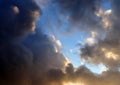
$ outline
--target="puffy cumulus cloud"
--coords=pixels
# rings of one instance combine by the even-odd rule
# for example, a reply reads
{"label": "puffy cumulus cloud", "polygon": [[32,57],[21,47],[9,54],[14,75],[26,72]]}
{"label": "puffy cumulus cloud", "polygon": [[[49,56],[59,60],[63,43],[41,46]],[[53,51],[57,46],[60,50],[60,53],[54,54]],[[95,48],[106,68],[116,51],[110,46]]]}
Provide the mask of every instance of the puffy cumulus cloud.
{"label": "puffy cumulus cloud", "polygon": [[[37,30],[36,34],[29,36],[24,42],[25,46],[32,50],[32,51],[34,55],[35,60],[34,63],[36,63],[41,66],[38,67],[43,67],[47,69],[52,68],[58,68],[62,69],[67,61],[67,60],[63,54],[59,52],[61,51],[59,49],[57,53],[56,50],[58,49],[53,46],[56,45],[57,45],[56,42],[57,41],[48,36],[43,34],[38,30]],[[55,58],[55,62],[54,60]]]}
{"label": "puffy cumulus cloud", "polygon": [[[118,71],[114,71],[108,70],[110,71],[104,71],[102,74],[98,75],[100,74],[95,74],[90,71],[89,69],[84,66],[78,67],[80,68],[74,69],[75,68],[71,65],[73,64],[68,64],[68,66],[66,68],[66,73],[64,73],[61,71],[57,69],[53,69],[48,72],[48,74],[50,77],[51,80],[53,80],[48,83],[51,85],[80,85],[78,84],[87,85],[91,85],[95,84],[96,85],[102,85],[100,84],[104,85],[108,84],[109,85],[119,85],[120,72]],[[51,84],[49,83],[52,82]]]}
{"label": "puffy cumulus cloud", "polygon": [[[54,36],[48,37],[50,36],[45,35],[40,29],[37,29],[35,34],[33,36],[32,34],[26,37],[23,37],[32,31],[34,31],[35,25],[36,20],[40,14],[40,9],[33,0],[10,0],[12,1],[6,0],[0,0],[0,56],[0,85],[68,85],[72,84],[74,85],[74,83],[86,85],[104,85],[108,84],[109,85],[119,85],[120,81],[119,82],[120,74],[119,70],[120,62],[119,64],[120,59],[119,52],[120,48],[119,47],[119,15],[118,17],[119,11],[119,7],[118,0],[111,0],[112,6],[111,10],[113,12],[107,11],[105,13],[95,14],[99,0],[73,0],[75,1],[69,0],[64,0],[59,0],[55,1],[61,8],[64,12],[70,13],[70,18],[72,22],[75,22],[81,20],[83,21],[80,21],[89,25],[92,24],[93,28],[96,21],[97,17],[101,16],[101,17],[105,18],[104,16],[112,15],[111,17],[107,17],[107,21],[111,20],[110,21],[110,26],[109,25],[106,27],[111,29],[107,29],[104,39],[97,36],[102,34],[101,33],[101,32],[94,30],[90,30],[92,33],[92,37],[87,39],[87,43],[90,42],[90,44],[87,44],[80,49],[81,51],[81,56],[84,60],[85,62],[88,61],[94,64],[98,64],[102,63],[106,66],[107,70],[106,69],[103,73],[99,74],[92,73],[89,69],[84,66],[78,67],[80,68],[74,68],[73,64],[68,64],[69,62],[65,57],[60,51],[62,45],[59,40],[56,40]],[[55,50],[57,47],[57,53]],[[76,16],[80,17],[78,18],[78,20]],[[88,22],[91,21],[90,23]]]}
{"label": "puffy cumulus cloud", "polygon": [[[17,36],[21,35],[20,36],[32,31],[35,29],[35,24],[36,20],[39,16],[40,15],[40,11],[39,11],[40,9],[35,3],[34,1],[30,0],[31,1],[27,0],[24,1],[20,0],[16,0],[18,1],[13,0],[9,1],[10,0],[1,0],[0,7],[0,20],[1,18],[0,23],[1,31],[0,35],[1,34],[7,37],[8,36],[12,38],[13,37]],[[27,6],[26,4],[27,2]],[[10,35],[7,35],[8,34]]]}
{"label": "puffy cumulus cloud", "polygon": [[37,5],[33,0],[10,0],[12,1],[6,0],[0,0],[0,46],[0,85],[48,85],[49,82],[46,82],[48,76],[47,74],[50,69],[60,69],[60,71],[61,73],[64,69],[65,65],[67,62],[66,58],[65,57],[62,53],[58,52],[55,52],[54,43],[57,47],[61,46],[61,43],[58,41],[53,41],[46,35],[41,32],[42,31],[37,30],[36,34],[27,36],[26,35],[31,32],[35,30],[35,23],[40,14],[40,9]]}
{"label": "puffy cumulus cloud", "polygon": [[31,68],[33,61],[33,56],[32,52],[21,43],[21,41],[26,34],[30,32],[33,28],[32,23],[35,23],[37,18],[36,16],[36,12],[38,16],[39,14],[39,7],[31,0],[24,0],[26,1],[18,0],[10,0],[12,1],[6,0],[0,0],[0,84],[3,85],[28,85],[31,83],[30,80]]}
{"label": "puffy cumulus cloud", "polygon": [[105,11],[103,16],[102,19],[103,27],[106,28],[110,28],[111,26],[111,22],[110,17],[112,13],[112,10],[110,9]]}
{"label": "puffy cumulus cloud", "polygon": [[[54,39],[48,36],[43,34],[44,33],[40,33],[42,32],[38,30],[37,29],[36,34],[28,36],[28,38],[23,42],[25,46],[31,50],[33,54],[33,64],[32,69],[33,69],[32,73],[32,77],[33,85],[53,85],[54,82],[55,84],[55,82],[59,84],[58,81],[60,82],[62,80],[61,77],[62,76],[65,69],[65,67],[68,61],[62,53],[59,52],[61,51],[56,52],[56,48],[54,47],[55,43],[54,44],[55,40]],[[51,77],[54,76],[53,78]]]}
{"label": "puffy cumulus cloud", "polygon": [[60,51],[62,47],[62,42],[61,44],[60,40],[56,40],[54,35],[50,35],[50,39],[54,45],[56,53],[57,52],[59,52]]}
{"label": "puffy cumulus cloud", "polygon": [[112,44],[108,44],[110,45],[107,44],[111,42],[102,42],[100,43],[99,41],[99,44],[96,44],[92,46],[86,45],[85,44],[84,48],[81,48],[81,57],[88,61],[93,63],[94,64],[99,64],[103,63],[104,64],[110,68],[115,68],[113,67],[118,68],[119,66],[119,53],[117,49],[117,46],[116,46]]}
{"label": "puffy cumulus cloud", "polygon": [[101,18],[101,22],[103,26],[103,28],[108,29],[110,29],[111,25],[111,21],[112,11],[111,9],[105,10],[100,8],[96,13],[97,16]]}
{"label": "puffy cumulus cloud", "polygon": [[95,32],[91,32],[91,37],[90,37],[86,39],[86,43],[90,45],[93,45],[98,42],[96,42],[97,40],[96,41],[97,38],[97,33]]}
{"label": "puffy cumulus cloud", "polygon": [[120,32],[119,28],[120,30],[120,25],[119,25],[120,23],[118,13],[119,9],[118,8],[119,6],[117,1],[111,1],[112,6],[111,10],[108,10],[102,13],[101,11],[99,14],[99,16],[103,16],[103,23],[107,31],[106,30],[106,34],[105,34],[103,39],[98,39],[96,44],[95,42],[95,44],[91,46],[88,44],[86,44],[83,48],[79,49],[81,50],[81,57],[86,60],[93,63],[94,64],[98,64],[102,63],[106,65],[109,68],[114,70],[119,69],[120,63],[119,64],[120,58],[120,53],[119,55],[120,46],[119,48],[120,44],[119,37],[120,36],[119,32]]}
{"label": "puffy cumulus cloud", "polygon": [[[119,85],[119,81],[120,73],[117,71],[108,71],[104,72],[100,75],[94,74],[91,72],[90,71],[90,70],[83,66],[81,67],[80,68],[78,71],[77,70],[75,74],[78,76],[79,74],[78,80],[75,82],[79,82],[84,84],[82,85],[94,85],[92,84],[98,85],[102,85],[100,84],[105,85],[107,85],[105,84],[110,85]],[[115,81],[112,80],[115,79]]]}

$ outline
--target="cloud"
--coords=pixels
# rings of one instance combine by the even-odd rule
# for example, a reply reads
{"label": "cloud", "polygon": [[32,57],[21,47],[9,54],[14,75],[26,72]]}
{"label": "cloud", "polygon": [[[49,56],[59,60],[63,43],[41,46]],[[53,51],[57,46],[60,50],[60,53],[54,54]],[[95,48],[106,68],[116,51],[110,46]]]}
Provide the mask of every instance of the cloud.
{"label": "cloud", "polygon": [[[120,65],[119,60],[120,62],[119,46],[120,42],[119,44],[119,35],[120,37],[119,32],[120,32],[119,29],[120,28],[119,24],[120,20],[119,22],[118,12],[115,11],[118,11],[117,6],[116,8],[117,1],[114,1],[114,3],[110,2],[112,3],[112,7],[111,10],[108,10],[102,13],[105,14],[104,17],[101,12],[101,16],[103,16],[103,24],[105,26],[106,32],[104,35],[105,36],[100,39],[100,38],[97,39],[97,43],[96,43],[92,46],[91,46],[88,44],[87,44],[82,48],[80,49],[82,58],[88,61],[88,62],[92,62],[94,64],[98,64],[102,63],[106,65],[109,68],[114,70],[118,69]],[[99,30],[97,33],[100,34]]]}
{"label": "cloud", "polygon": [[[119,82],[120,74],[119,69],[120,63],[119,44],[120,46],[119,39],[119,35],[120,37],[119,30],[120,26],[119,25],[120,21],[119,20],[119,3],[118,5],[119,0],[111,0],[112,8],[109,10],[100,12],[99,5],[100,4],[99,0],[73,0],[75,1],[69,0],[58,0],[54,2],[58,5],[65,14],[69,14],[69,19],[72,24],[81,22],[89,26],[96,27],[96,24],[102,23],[103,27],[101,28],[106,28],[104,32],[100,30],[95,30],[101,27],[90,29],[90,32],[92,32],[92,37],[88,38],[86,44],[80,48],[81,54],[81,58],[90,63],[95,64],[104,64],[106,67],[104,73],[98,74],[92,73],[89,69],[84,66],[80,66],[79,68],[75,68],[65,57],[60,51],[62,46],[61,42],[52,35],[52,36],[45,35],[41,30],[41,28],[35,29],[36,20],[40,15],[40,9],[36,3],[32,0],[10,0],[12,1],[6,0],[1,0],[0,3],[0,40],[0,85],[63,85],[71,82],[74,83],[81,83],[87,85],[107,85],[105,84],[112,85],[119,85],[120,81]],[[35,31],[37,33],[28,35],[29,33]],[[99,22],[98,17],[102,18],[100,22]],[[104,33],[104,37],[100,36]],[[98,14],[95,13],[98,12]]]}
{"label": "cloud", "polygon": [[95,32],[91,32],[91,37],[87,38],[86,41],[87,44],[92,45],[96,43],[97,35],[97,33]]}
{"label": "cloud", "polygon": [[[24,2],[20,0],[15,1],[15,0],[10,1],[8,0],[4,0],[6,1],[1,1],[0,12],[1,13],[0,17],[1,21],[0,24],[1,22],[0,28],[1,26],[1,34],[5,34],[3,35],[8,36],[7,34],[9,34],[9,37],[19,36],[20,34],[20,36],[26,34],[28,32],[30,32],[34,30],[35,26],[35,22],[37,18],[38,18],[40,13],[39,8],[32,0],[28,1],[29,0],[24,1]],[[27,2],[27,6],[26,4]]]}
{"label": "cloud", "polygon": [[[55,47],[60,50],[61,43],[57,40],[52,41],[49,37],[41,32],[41,29],[36,29],[36,33],[35,34],[27,35],[30,33],[34,31],[35,31],[36,26],[35,28],[36,21],[40,14],[40,9],[37,5],[33,0],[24,0],[26,1],[18,0],[10,0],[12,1],[6,0],[1,0],[0,5],[0,29],[1,27],[0,32],[0,84],[3,85],[48,85],[44,80],[48,79],[47,78],[47,72],[51,69],[60,69],[61,71],[64,70],[65,65],[67,61],[65,57],[62,53],[58,52],[55,52]],[[45,74],[46,76],[43,75]]]}
{"label": "cloud", "polygon": [[[71,1],[73,0],[57,0],[53,2],[56,3],[60,9],[60,14],[67,17],[68,21],[69,22],[74,26],[73,30],[74,30],[78,27],[75,26],[79,25],[77,24],[85,26],[85,28],[79,27],[81,32],[82,31],[83,31],[89,34],[90,32],[91,34],[92,35],[91,37],[86,39],[86,44],[80,48],[81,55],[80,56],[81,58],[90,63],[97,65],[102,63],[103,64],[109,69],[105,74],[106,76],[105,81],[103,79],[103,85],[105,84],[104,82],[108,82],[109,85],[118,85],[119,80],[115,82],[110,80],[114,77],[111,77],[114,75],[116,77],[116,81],[118,76],[115,75],[115,73],[119,75],[119,71],[118,70],[120,66],[119,60],[120,62],[119,45],[120,45],[119,40],[119,30],[120,26],[119,15],[119,0],[112,0],[106,1],[111,4],[109,9],[104,8],[103,5],[105,5],[106,2],[100,2],[99,0],[77,0]],[[100,83],[97,77],[96,76],[92,76],[91,79],[96,80],[96,85]],[[93,84],[89,84],[93,80],[89,80],[89,77],[87,81],[87,79],[84,81],[88,82],[90,82],[86,84],[90,85],[94,85]],[[103,77],[102,73],[99,77],[104,79],[104,75]],[[94,32],[98,35],[95,35],[92,33],[91,32]],[[112,76],[108,76],[109,73],[109,75],[111,74]],[[62,19],[63,21],[64,23],[64,19]],[[93,72],[92,75],[94,75]],[[113,75],[112,74],[110,73],[113,73]],[[109,77],[108,79],[106,78]],[[110,77],[111,79],[109,79]]]}
{"label": "cloud", "polygon": [[62,47],[62,42],[61,44],[60,40],[56,40],[54,35],[50,35],[50,39],[53,44],[54,44],[55,50],[56,52],[60,52]]}
{"label": "cloud", "polygon": [[[109,85],[119,85],[119,81],[120,73],[117,71],[109,71],[111,70],[107,71],[106,71],[99,75],[97,74],[92,73],[91,71],[84,66],[79,67],[77,70],[76,70],[69,76],[66,78],[70,78],[73,83],[77,83],[80,84],[80,83],[84,85],[91,85],[95,84],[96,85],[102,85],[100,84],[104,85],[108,84]],[[112,80],[115,79],[115,81]],[[68,83],[70,82],[69,80]]]}
{"label": "cloud", "polygon": [[[50,84],[52,85],[56,84],[57,85],[61,84],[59,85],[66,85],[73,84],[78,85],[76,84],[80,85],[78,84],[89,85],[94,85],[92,84],[98,85],[102,85],[100,84],[104,85],[108,84],[109,85],[119,85],[119,81],[120,73],[119,71],[112,71],[110,70],[106,71],[99,75],[100,74],[95,74],[90,71],[89,69],[84,66],[79,67],[78,69],[74,69],[74,68],[70,63],[67,68],[66,66],[66,73],[61,72],[60,70],[56,69],[49,71],[50,74],[48,74],[52,76],[50,76],[51,80],[53,79],[52,83],[53,81],[53,83]],[[60,83],[55,83],[58,82]],[[114,78],[114,82],[113,80]]]}
{"label": "cloud", "polygon": [[58,4],[61,8],[62,11],[67,14],[71,14],[69,15],[68,15],[70,20],[73,20],[73,23],[77,21],[81,21],[80,20],[84,21],[88,23],[90,23],[89,20],[91,20],[91,24],[94,23],[96,16],[94,13],[96,10],[97,12],[97,8],[99,8],[100,2],[99,4],[100,0],[91,0],[93,1],[89,0],[73,0],[75,1],[69,0],[55,0],[54,2]]}

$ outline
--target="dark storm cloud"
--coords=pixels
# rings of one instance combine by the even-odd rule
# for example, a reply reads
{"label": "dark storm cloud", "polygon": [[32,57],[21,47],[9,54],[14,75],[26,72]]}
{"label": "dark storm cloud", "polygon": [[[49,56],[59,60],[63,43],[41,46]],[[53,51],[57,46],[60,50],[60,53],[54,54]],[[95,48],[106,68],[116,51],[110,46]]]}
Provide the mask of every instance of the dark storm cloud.
{"label": "dark storm cloud", "polygon": [[34,28],[34,23],[36,19],[39,15],[40,11],[39,13],[39,8],[32,0],[28,1],[30,0],[21,1],[23,0],[10,0],[12,1],[6,0],[1,0],[0,7],[0,24],[1,22],[0,27],[1,27],[0,32],[1,32],[0,34],[1,34],[7,37],[13,37],[26,34],[28,32],[32,31]]}
{"label": "dark storm cloud", "polygon": [[[106,29],[107,31],[104,38],[103,39],[99,39],[96,41],[98,42],[93,45],[92,46],[87,44],[82,48],[80,49],[82,58],[83,58],[88,61],[93,63],[94,64],[98,64],[102,63],[106,65],[109,68],[113,70],[118,70],[120,66],[120,62],[119,64],[120,58],[120,52],[119,54],[120,46],[120,38],[119,40],[120,32],[120,22],[119,18],[120,20],[119,15],[119,4],[120,4],[118,0],[111,0],[111,9],[112,11],[108,20],[109,20],[110,23],[108,24],[109,26],[110,27]],[[99,34],[99,33],[100,32],[96,33]]]}
{"label": "dark storm cloud", "polygon": [[36,19],[36,11],[39,16],[39,9],[37,5],[31,0],[24,0],[26,1],[18,0],[0,0],[0,84],[3,85],[27,85],[31,83],[30,80],[31,68],[33,61],[33,56],[32,52],[23,45],[20,40],[28,33],[33,30],[33,23],[35,23]]}
{"label": "dark storm cloud", "polygon": [[[97,74],[92,73],[91,71],[84,66],[82,66],[75,72],[76,78],[79,80],[77,81],[86,85],[94,85],[92,84],[98,85],[102,85],[100,84],[105,85],[107,84],[108,85],[119,85],[119,80],[118,80],[120,76],[120,72],[116,71],[109,71],[111,70],[102,73],[102,74],[99,75]],[[116,81],[113,81],[114,80]]]}
{"label": "dark storm cloud", "polygon": [[[31,50],[33,54],[33,65],[32,70],[33,68],[32,73],[32,80],[30,81],[33,81],[33,85],[52,85],[51,83],[59,81],[59,83],[61,83],[60,80],[61,82],[61,77],[63,73],[62,69],[63,70],[64,70],[65,64],[68,61],[66,60],[64,55],[60,53],[55,51],[54,45],[48,36],[43,34],[41,31],[37,30],[36,34],[35,35],[31,35],[23,42],[26,47],[30,49],[28,50]],[[56,77],[54,81],[54,77],[53,78],[52,80],[52,76],[54,76]],[[62,73],[59,74],[59,72],[60,72]],[[56,70],[57,68],[58,70]],[[56,72],[58,71],[58,73]]]}
{"label": "dark storm cloud", "polygon": [[[61,7],[61,11],[62,10],[67,13],[67,12],[70,13],[70,18],[72,18],[72,20],[76,20],[75,21],[79,19],[85,18],[85,17],[89,19],[91,16],[89,15],[94,15],[95,17],[94,13],[97,9],[97,7],[98,7],[100,3],[97,3],[101,1],[99,0],[91,0],[93,1],[89,0],[54,0],[54,2],[55,2]],[[85,14],[88,13],[90,14]],[[93,19],[92,17],[91,19]]]}
{"label": "dark storm cloud", "polygon": [[[71,83],[80,85],[79,84],[91,85],[95,84],[96,85],[102,85],[100,84],[104,85],[108,84],[109,85],[119,85],[120,81],[119,83],[120,73],[119,71],[111,71],[113,70],[106,71],[101,74],[97,74],[93,73],[87,68],[85,66],[81,66],[78,68],[77,69],[73,68],[72,64],[68,64],[67,68],[66,66],[66,71],[65,73],[63,72],[59,69],[55,69],[49,70],[47,74],[47,78],[46,81],[49,81],[49,85],[69,85]],[[69,67],[69,71],[68,73],[68,69]],[[48,83],[44,84],[46,85]]]}
{"label": "dark storm cloud", "polygon": [[[40,70],[46,70],[44,69],[48,70],[50,68],[60,68],[62,69],[64,67],[66,60],[63,54],[60,53],[55,51],[54,45],[47,35],[42,34],[39,30],[36,31],[38,32],[34,35],[29,36],[24,42],[25,46],[29,48],[33,53],[34,54],[34,58],[33,61],[35,65],[39,65],[38,69],[39,68],[45,68]],[[55,58],[55,62],[54,60]]]}
{"label": "dark storm cloud", "polygon": [[57,4],[60,9],[60,15],[57,16],[61,16],[61,13],[64,17],[65,15],[67,20],[68,18],[68,22],[69,22],[74,26],[79,26],[76,28],[80,28],[81,30],[80,26],[85,27],[93,28],[94,29],[93,27],[95,27],[99,25],[100,23],[100,19],[101,18],[97,17],[96,12],[100,9],[102,1],[103,0],[52,0],[53,2],[53,3]]}
{"label": "dark storm cloud", "polygon": [[[37,29],[35,34],[32,34],[26,37],[24,36],[33,31],[34,31],[35,27],[36,18],[38,18],[40,10],[39,8],[33,0],[0,0],[0,85],[64,85],[64,82],[68,83],[69,82],[75,82],[82,83],[86,85],[107,85],[105,84],[112,85],[119,85],[120,73],[118,70],[120,64],[119,63],[120,58],[119,55],[119,20],[118,13],[119,15],[118,8],[119,7],[118,0],[117,1],[111,0],[113,4],[112,5],[113,14],[110,20],[114,20],[110,22],[112,24],[105,37],[102,41],[98,39],[98,43],[95,44],[91,46],[87,45],[81,49],[81,53],[82,57],[83,58],[87,61],[94,63],[92,64],[97,64],[102,63],[108,66],[109,70],[104,72],[103,73],[99,75],[91,72],[89,69],[84,66],[78,67],[80,68],[76,68],[71,64],[67,64],[69,65],[65,66],[67,62],[64,55],[55,49],[54,44],[56,44],[53,38],[53,40],[42,32],[40,28],[38,30]],[[99,0],[73,0],[75,1],[69,0],[58,0],[54,2],[57,3],[61,8],[65,14],[70,14],[69,17],[72,22],[79,22],[92,26],[97,23],[96,20],[97,19],[95,13],[99,8]],[[107,53],[108,51],[108,54],[104,54]]]}
{"label": "dark storm cloud", "polygon": [[42,32],[36,31],[38,32],[34,35],[31,35],[26,38],[28,39],[25,39],[27,34],[34,31],[35,29],[35,23],[40,14],[40,9],[33,0],[8,0],[0,0],[0,84],[3,85],[46,85],[44,82],[46,79],[45,73],[50,69],[55,68],[61,69],[64,67],[66,60],[63,54],[59,53],[60,52],[55,52],[55,50],[54,46],[52,42],[46,34],[45,36]]}

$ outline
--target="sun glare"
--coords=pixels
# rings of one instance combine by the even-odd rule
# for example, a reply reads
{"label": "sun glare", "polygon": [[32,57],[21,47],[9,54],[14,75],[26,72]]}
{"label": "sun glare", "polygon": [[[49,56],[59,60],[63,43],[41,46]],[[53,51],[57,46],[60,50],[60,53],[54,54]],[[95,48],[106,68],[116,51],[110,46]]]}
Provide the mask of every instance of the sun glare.
{"label": "sun glare", "polygon": [[67,82],[69,83],[64,83],[64,85],[85,85],[83,84],[77,83]]}
{"label": "sun glare", "polygon": [[64,85],[76,85],[78,84],[72,83],[64,83]]}

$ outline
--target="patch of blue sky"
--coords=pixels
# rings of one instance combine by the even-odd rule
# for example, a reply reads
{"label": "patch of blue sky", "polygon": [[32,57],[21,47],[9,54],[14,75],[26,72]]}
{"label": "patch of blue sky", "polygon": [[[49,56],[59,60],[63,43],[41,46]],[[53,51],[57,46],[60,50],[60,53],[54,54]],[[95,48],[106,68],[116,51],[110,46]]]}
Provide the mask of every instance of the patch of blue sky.
{"label": "patch of blue sky", "polygon": [[[43,30],[46,34],[51,34],[55,36],[55,37],[61,41],[62,45],[62,53],[64,53],[75,67],[78,67],[82,65],[83,64],[84,64],[82,60],[81,60],[79,50],[81,45],[79,44],[83,44],[84,46],[86,38],[90,37],[90,36],[88,33],[87,36],[84,32],[78,31],[80,30],[76,28],[69,23],[69,21],[67,21],[67,15],[65,16],[60,15],[59,12],[60,14],[60,9],[55,5],[50,6],[48,5],[42,12],[42,16],[41,16],[39,21],[38,24]],[[97,66],[93,65],[86,63],[88,64],[85,64],[92,72],[98,73],[98,74],[102,72],[101,68],[102,68],[105,66],[101,64]],[[103,6],[105,9],[106,10],[111,8],[111,6],[109,2],[106,2]]]}
{"label": "patch of blue sky", "polygon": [[80,54],[80,50],[79,50],[82,45],[80,45],[85,43],[85,41],[86,37],[85,39],[86,35],[84,33],[77,31],[76,31],[71,34],[73,35],[68,35],[64,36],[66,35],[60,36],[59,37],[60,41],[61,41],[63,46],[62,51],[70,60],[72,64],[76,67],[79,67],[81,64]]}
{"label": "patch of blue sky", "polygon": [[84,65],[91,70],[91,71],[95,73],[100,74],[103,72],[108,70],[106,66],[102,64],[97,65],[89,64]]}
{"label": "patch of blue sky", "polygon": [[107,10],[111,9],[111,2],[108,0],[106,0],[104,4],[103,3],[103,7],[106,11]]}
{"label": "patch of blue sky", "polygon": [[58,26],[59,22],[58,24],[59,20],[58,18],[59,18],[56,13],[58,12],[54,11],[58,8],[54,8],[58,6],[51,5],[53,6],[48,6],[46,7],[42,10],[42,14],[39,21],[38,22],[38,26],[40,26],[43,31],[47,33],[52,32],[50,31],[54,29],[53,28]]}

